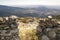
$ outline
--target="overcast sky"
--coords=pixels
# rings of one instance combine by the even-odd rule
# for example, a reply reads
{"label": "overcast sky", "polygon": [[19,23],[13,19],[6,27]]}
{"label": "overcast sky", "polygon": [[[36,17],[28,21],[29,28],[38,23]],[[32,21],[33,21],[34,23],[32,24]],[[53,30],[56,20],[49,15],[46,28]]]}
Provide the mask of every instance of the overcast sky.
{"label": "overcast sky", "polygon": [[0,5],[59,5],[60,7],[60,0],[0,0]]}

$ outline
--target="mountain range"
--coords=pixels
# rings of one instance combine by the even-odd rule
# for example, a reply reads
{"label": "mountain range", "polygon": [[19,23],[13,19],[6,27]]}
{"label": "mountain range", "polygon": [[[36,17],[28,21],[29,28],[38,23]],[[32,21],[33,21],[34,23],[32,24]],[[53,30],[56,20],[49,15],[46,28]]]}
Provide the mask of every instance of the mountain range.
{"label": "mountain range", "polygon": [[24,6],[26,7],[22,6],[10,6],[0,5],[0,16],[5,16],[16,15],[20,17],[25,17],[29,16],[34,17],[46,17],[50,15],[60,15],[60,7],[58,7],[52,6],[54,7],[48,6],[42,6],[38,5],[40,6],[35,5],[34,7],[34,5],[30,6]]}

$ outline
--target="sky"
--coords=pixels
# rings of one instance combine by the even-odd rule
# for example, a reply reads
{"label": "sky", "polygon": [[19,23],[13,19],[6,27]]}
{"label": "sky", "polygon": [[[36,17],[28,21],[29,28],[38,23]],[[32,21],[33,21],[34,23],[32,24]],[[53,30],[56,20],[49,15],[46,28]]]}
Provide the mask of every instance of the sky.
{"label": "sky", "polygon": [[0,5],[11,5],[9,6],[14,5],[60,5],[60,0],[0,0]]}

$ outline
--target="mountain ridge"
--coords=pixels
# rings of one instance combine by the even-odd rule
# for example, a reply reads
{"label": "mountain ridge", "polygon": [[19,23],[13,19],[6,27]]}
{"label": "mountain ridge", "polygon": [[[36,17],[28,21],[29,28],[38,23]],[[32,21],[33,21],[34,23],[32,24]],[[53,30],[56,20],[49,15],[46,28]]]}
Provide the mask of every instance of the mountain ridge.
{"label": "mountain ridge", "polygon": [[31,7],[30,8],[28,7],[26,8],[25,6],[24,8],[20,7],[14,7],[8,6],[0,5],[0,16],[5,16],[16,15],[20,17],[24,17],[28,16],[35,17],[47,17],[49,15],[60,15],[60,10],[58,9],[51,9],[45,6],[43,6]]}

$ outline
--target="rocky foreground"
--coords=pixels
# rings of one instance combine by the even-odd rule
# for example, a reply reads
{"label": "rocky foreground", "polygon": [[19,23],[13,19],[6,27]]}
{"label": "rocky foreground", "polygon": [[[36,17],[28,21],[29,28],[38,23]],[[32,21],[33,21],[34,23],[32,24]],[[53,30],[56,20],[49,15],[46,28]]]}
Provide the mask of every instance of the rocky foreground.
{"label": "rocky foreground", "polygon": [[34,18],[30,17],[24,17],[26,18],[21,17],[21,18],[15,16],[12,16],[8,17],[0,17],[0,40],[46,40],[44,39],[49,40],[60,40],[60,21],[57,21],[57,19],[47,18],[40,18],[32,17]]}

